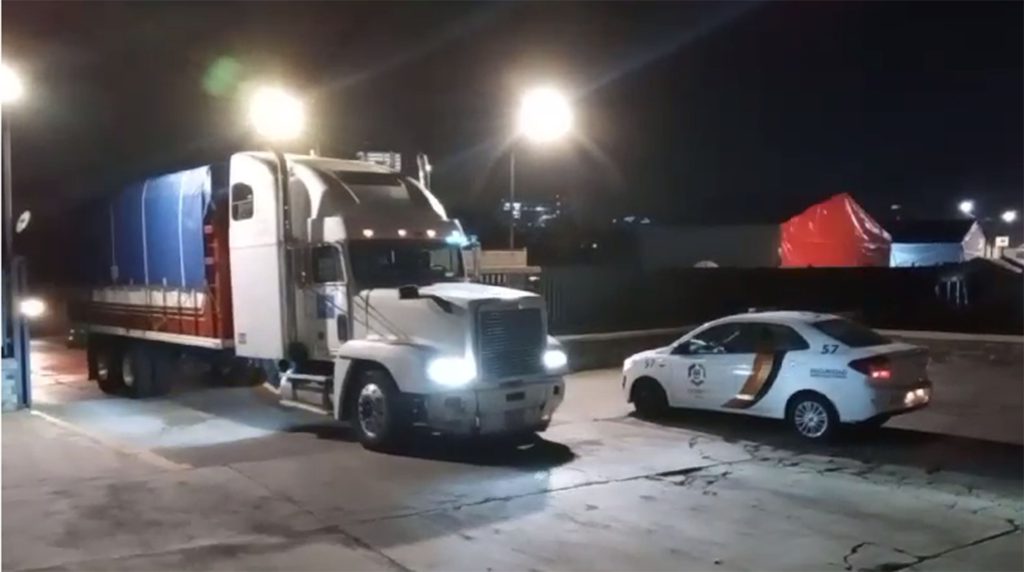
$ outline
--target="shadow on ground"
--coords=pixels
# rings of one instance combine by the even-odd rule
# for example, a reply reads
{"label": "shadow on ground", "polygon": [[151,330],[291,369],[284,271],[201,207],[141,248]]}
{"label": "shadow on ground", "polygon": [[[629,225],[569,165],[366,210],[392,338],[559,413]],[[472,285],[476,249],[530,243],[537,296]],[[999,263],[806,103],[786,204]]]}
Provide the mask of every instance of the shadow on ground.
{"label": "shadow on ground", "polygon": [[845,426],[838,436],[829,443],[810,442],[796,435],[783,423],[777,420],[698,410],[674,410],[656,422],[663,425],[693,430],[716,435],[727,441],[747,441],[800,454],[820,455],[848,459],[870,464],[886,464],[919,468],[928,472],[951,471],[1002,479],[1024,480],[1024,447],[1012,444],[893,428],[868,429],[855,426]]}
{"label": "shadow on ground", "polygon": [[[456,438],[419,431],[413,434],[401,447],[385,452],[390,455],[481,466],[511,468],[527,471],[547,470],[567,464],[577,457],[567,445],[546,440],[538,435],[528,435],[515,439],[483,438]],[[294,433],[310,433],[321,439],[355,442],[355,435],[349,427],[340,423],[322,423],[296,426],[287,431]]]}

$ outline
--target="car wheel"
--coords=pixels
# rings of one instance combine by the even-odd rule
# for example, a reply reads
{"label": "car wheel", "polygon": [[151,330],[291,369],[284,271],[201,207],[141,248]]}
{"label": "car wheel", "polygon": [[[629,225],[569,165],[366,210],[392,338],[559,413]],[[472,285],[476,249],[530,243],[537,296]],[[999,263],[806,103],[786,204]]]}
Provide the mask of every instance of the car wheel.
{"label": "car wheel", "polygon": [[649,378],[644,378],[637,381],[634,385],[632,391],[632,399],[637,415],[643,418],[652,419],[662,416],[668,411],[668,402],[666,393],[659,382]]}
{"label": "car wheel", "polygon": [[104,393],[114,395],[122,394],[126,388],[123,380],[121,366],[122,353],[120,347],[114,343],[93,344],[90,352],[95,378],[99,387]]}
{"label": "car wheel", "polygon": [[839,417],[834,407],[828,399],[818,394],[812,393],[802,393],[791,398],[787,411],[787,419],[793,429],[803,438],[816,441],[825,441],[834,436],[839,427]]}
{"label": "car wheel", "polygon": [[371,369],[359,373],[353,397],[350,401],[350,410],[349,414],[357,440],[367,449],[376,450],[387,450],[395,448],[403,441],[407,430],[407,425],[400,403],[400,393],[392,378],[385,370]]}

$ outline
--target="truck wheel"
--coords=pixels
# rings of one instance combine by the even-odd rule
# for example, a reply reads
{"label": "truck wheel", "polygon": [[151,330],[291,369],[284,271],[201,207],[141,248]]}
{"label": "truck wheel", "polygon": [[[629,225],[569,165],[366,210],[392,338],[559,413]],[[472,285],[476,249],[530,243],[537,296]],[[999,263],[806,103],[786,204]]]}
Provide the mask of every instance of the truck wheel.
{"label": "truck wheel", "polygon": [[350,401],[349,418],[353,426],[356,437],[365,448],[373,450],[387,450],[396,448],[404,439],[408,426],[400,406],[400,393],[389,373],[381,369],[368,369],[359,373],[354,390],[354,396]]}
{"label": "truck wheel", "polygon": [[797,434],[806,439],[820,442],[827,441],[836,435],[840,424],[839,416],[831,402],[822,395],[811,392],[804,392],[793,396],[788,403],[786,419]]}
{"label": "truck wheel", "polygon": [[113,342],[101,343],[98,339],[90,348],[89,355],[97,384],[103,393],[114,395],[122,394],[125,390],[125,385],[122,378],[121,363],[122,356],[119,345]]}
{"label": "truck wheel", "polygon": [[121,371],[123,382],[130,396],[136,398],[152,397],[160,393],[155,380],[155,362],[154,355],[155,349],[144,343],[136,343],[129,346],[122,356],[121,365]]}

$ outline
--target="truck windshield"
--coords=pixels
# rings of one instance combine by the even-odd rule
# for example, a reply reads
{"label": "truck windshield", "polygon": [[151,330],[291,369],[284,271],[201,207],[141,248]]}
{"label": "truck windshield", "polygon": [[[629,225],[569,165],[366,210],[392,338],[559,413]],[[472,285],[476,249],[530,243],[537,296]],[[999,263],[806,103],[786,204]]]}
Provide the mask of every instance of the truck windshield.
{"label": "truck windshield", "polygon": [[426,285],[439,282],[450,282],[462,280],[464,276],[461,253],[459,247],[441,241],[419,240],[353,240],[348,244],[354,279],[360,287],[394,287],[406,285]]}

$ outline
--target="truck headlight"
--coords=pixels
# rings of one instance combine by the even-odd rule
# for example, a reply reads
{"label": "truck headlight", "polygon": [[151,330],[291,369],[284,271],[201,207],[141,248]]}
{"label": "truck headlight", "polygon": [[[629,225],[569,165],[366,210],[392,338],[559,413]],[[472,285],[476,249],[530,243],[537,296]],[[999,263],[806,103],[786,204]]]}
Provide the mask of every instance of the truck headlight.
{"label": "truck headlight", "polygon": [[543,355],[543,363],[546,369],[551,370],[556,370],[565,367],[567,364],[567,354],[563,351],[559,349],[547,349]]}
{"label": "truck headlight", "polygon": [[473,360],[460,357],[439,357],[430,361],[427,366],[427,375],[430,380],[440,385],[448,387],[460,387],[466,385],[476,377],[476,366]]}

